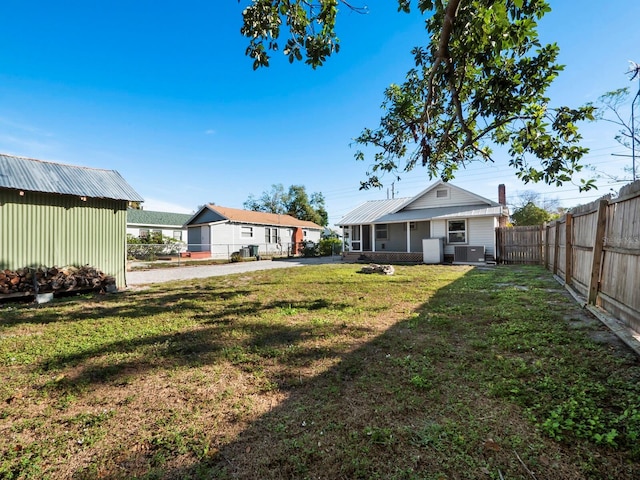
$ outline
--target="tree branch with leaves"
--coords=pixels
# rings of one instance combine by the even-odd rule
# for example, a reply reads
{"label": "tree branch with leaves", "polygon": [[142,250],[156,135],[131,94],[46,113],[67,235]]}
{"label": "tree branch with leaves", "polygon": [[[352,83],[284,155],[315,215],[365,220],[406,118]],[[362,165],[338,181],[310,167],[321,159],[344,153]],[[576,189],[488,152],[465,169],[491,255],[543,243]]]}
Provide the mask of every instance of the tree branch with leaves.
{"label": "tree branch with leaves", "polygon": [[[426,19],[425,45],[413,48],[414,67],[409,70],[403,83],[390,85],[384,93],[382,108],[384,113],[377,128],[365,128],[355,140],[362,148],[356,152],[356,159],[370,162],[370,168],[360,188],[382,187],[382,175],[391,174],[396,179],[418,165],[427,168],[429,176],[450,180],[459,169],[474,161],[493,162],[493,148],[505,146],[511,156],[510,165],[525,183],[542,181],[557,186],[569,181],[582,170],[581,159],[589,151],[581,145],[577,122],[594,119],[594,107],[590,105],[574,108],[565,106],[553,107],[546,91],[564,67],[557,63],[559,49],[556,44],[541,45],[537,31],[538,21],[551,10],[545,0],[398,0],[398,11],[411,13],[414,8]],[[339,43],[335,30],[339,7],[364,12],[344,0],[253,0],[245,10],[242,33],[251,39],[246,53],[254,59],[254,68],[268,66],[269,52],[279,50],[278,39],[286,39],[285,53],[291,62],[303,59],[314,68],[323,64],[330,55],[338,51]],[[581,180],[581,191],[594,188],[593,180]]]}

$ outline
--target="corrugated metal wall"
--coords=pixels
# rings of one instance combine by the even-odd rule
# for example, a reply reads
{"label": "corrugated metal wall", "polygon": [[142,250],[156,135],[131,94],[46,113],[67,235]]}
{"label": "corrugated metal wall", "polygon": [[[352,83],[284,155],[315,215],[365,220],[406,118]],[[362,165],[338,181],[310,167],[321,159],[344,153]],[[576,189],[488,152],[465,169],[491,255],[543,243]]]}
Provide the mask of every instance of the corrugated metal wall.
{"label": "corrugated metal wall", "polygon": [[116,278],[118,287],[125,287],[126,255],[126,201],[87,198],[84,202],[78,197],[73,196],[24,192],[24,196],[20,196],[18,191],[8,190],[0,190],[0,269],[14,269],[27,267],[81,265],[91,265]]}

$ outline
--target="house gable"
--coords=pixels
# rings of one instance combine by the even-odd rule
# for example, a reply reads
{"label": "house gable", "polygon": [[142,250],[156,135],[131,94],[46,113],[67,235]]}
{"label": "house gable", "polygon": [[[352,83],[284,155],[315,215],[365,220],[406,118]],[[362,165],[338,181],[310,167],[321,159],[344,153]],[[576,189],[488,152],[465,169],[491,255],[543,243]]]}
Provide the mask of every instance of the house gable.
{"label": "house gable", "polygon": [[479,206],[494,207],[500,204],[448,183],[439,181],[434,184],[405,203],[397,212],[411,210],[457,206]]}
{"label": "house gable", "polygon": [[218,222],[227,221],[228,219],[219,213],[213,210],[208,206],[204,206],[195,214],[191,218],[185,225],[190,226],[196,225],[213,223]]}

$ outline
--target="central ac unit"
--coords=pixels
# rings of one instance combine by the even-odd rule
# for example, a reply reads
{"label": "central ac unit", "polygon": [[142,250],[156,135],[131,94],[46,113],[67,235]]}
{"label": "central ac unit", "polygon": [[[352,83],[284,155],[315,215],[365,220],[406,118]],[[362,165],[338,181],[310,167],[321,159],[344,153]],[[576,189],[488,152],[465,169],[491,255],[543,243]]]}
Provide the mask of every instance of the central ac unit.
{"label": "central ac unit", "polygon": [[485,262],[485,246],[455,246],[454,253],[454,262]]}

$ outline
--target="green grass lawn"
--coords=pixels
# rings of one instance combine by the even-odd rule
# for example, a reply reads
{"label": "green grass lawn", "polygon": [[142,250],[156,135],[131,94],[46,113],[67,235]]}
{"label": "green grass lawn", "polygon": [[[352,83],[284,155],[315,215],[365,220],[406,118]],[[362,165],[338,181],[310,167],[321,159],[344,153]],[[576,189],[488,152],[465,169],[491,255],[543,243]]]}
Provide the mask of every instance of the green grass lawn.
{"label": "green grass lawn", "polygon": [[329,265],[268,271],[168,284],[114,295],[73,297],[41,306],[14,304],[0,305],[0,479],[186,478],[303,479],[640,479],[640,361],[591,316],[578,308],[545,270],[535,267],[500,267],[481,269],[459,266],[399,266],[393,276],[361,275],[357,265]]}

